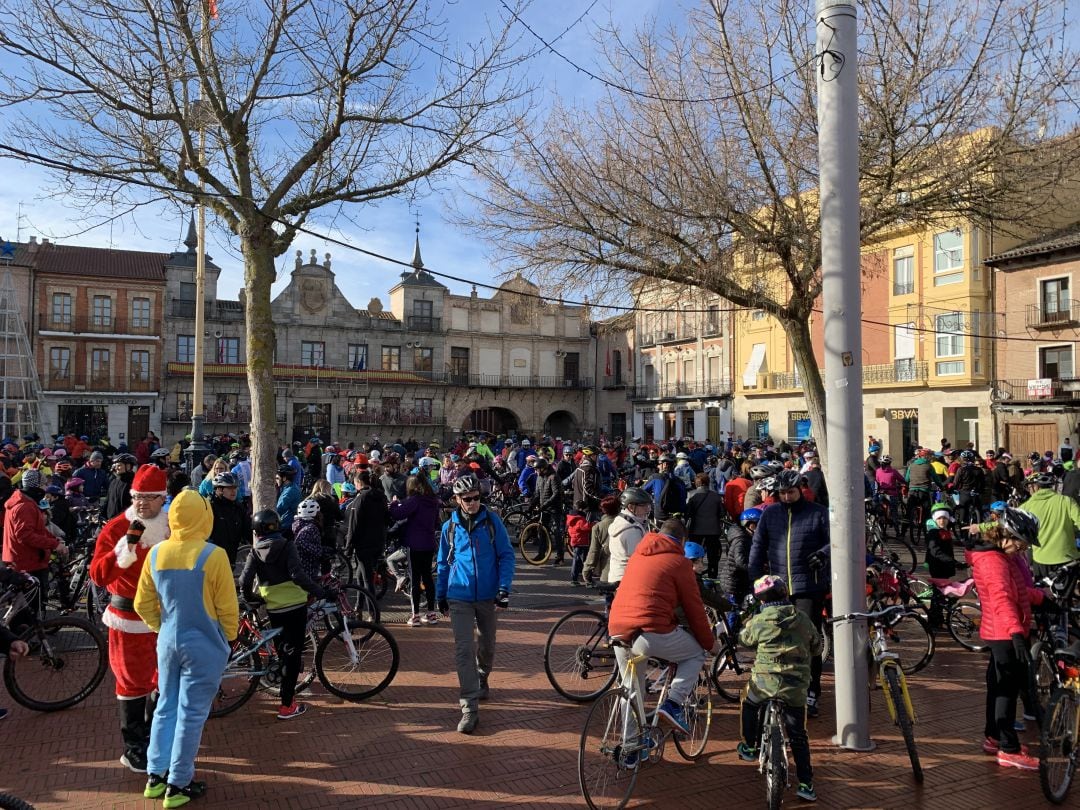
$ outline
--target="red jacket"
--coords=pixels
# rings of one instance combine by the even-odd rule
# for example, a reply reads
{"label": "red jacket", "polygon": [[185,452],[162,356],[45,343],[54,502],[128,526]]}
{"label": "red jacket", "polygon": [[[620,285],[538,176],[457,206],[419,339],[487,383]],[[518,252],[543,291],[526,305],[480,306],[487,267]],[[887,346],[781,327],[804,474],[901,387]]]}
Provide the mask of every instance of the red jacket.
{"label": "red jacket", "polygon": [[[143,566],[151,549],[139,542],[135,548],[137,560],[127,568],[120,568],[115,551],[116,543],[126,535],[130,525],[126,510],[114,517],[103,526],[95,544],[94,556],[90,565],[89,576],[96,585],[106,588],[108,592],[127,599],[134,600]],[[103,619],[104,625],[119,631],[134,633],[150,633],[149,628],[134,610],[124,610],[110,604]]]}
{"label": "red jacket", "polygon": [[742,506],[745,494],[752,482],[748,479],[743,477],[736,477],[727,483],[724,494],[724,499],[725,507],[732,520],[738,522],[742,511]]}
{"label": "red jacket", "polygon": [[675,608],[681,606],[687,618],[691,632],[703,649],[710,650],[714,643],[714,636],[706,614],[692,564],[684,555],[681,544],[665,535],[651,532],[645,535],[630,558],[611,607],[608,624],[610,634],[628,638],[642,632],[664,634],[672,632],[677,626]]}
{"label": "red jacket", "polygon": [[571,547],[586,547],[590,545],[592,525],[585,516],[573,514],[567,514],[566,524]]}
{"label": "red jacket", "polygon": [[3,532],[3,547],[2,556],[5,563],[21,572],[34,572],[47,568],[52,550],[58,546],[60,540],[48,531],[42,511],[35,500],[27,496],[20,490],[15,490],[5,504]]}
{"label": "red jacket", "polygon": [[1000,549],[986,546],[979,546],[965,553],[978,589],[982,611],[980,637],[987,641],[1006,641],[1017,632],[1029,636],[1032,619],[1031,604],[1041,604],[1044,595],[1041,591],[1028,585],[1018,560],[1014,561]]}

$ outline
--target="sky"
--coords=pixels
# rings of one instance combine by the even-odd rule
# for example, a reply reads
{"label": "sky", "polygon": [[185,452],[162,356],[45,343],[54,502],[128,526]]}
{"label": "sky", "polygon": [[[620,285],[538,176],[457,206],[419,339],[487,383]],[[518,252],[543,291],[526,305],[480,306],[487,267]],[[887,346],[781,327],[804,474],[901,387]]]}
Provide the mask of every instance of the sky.
{"label": "sky", "polygon": [[[0,239],[24,241],[32,235],[62,244],[164,252],[182,249],[188,216],[174,207],[141,208],[131,215],[91,230],[81,211],[46,193],[51,181],[47,170],[7,158],[0,161]],[[376,252],[409,262],[412,257],[417,216],[424,262],[429,269],[496,284],[497,269],[488,259],[488,247],[483,240],[451,222],[453,208],[461,203],[463,184],[475,189],[465,170],[440,182],[438,191],[412,201],[407,195],[373,205],[351,208],[352,219],[365,224],[364,230],[339,224],[341,238]],[[599,65],[592,38],[597,26],[612,20],[629,29],[659,13],[667,18],[685,13],[674,3],[662,0],[536,0],[520,16],[542,37],[550,42],[585,11],[589,13],[558,40],[555,48],[588,69],[598,71]],[[300,234],[289,250],[278,259],[278,280],[273,289],[275,295],[287,285],[297,249],[302,251],[305,261],[313,248],[320,259],[329,251],[339,288],[356,307],[363,308],[373,296],[388,302],[387,291],[397,280],[402,269],[308,235]],[[537,103],[545,106],[555,97],[588,102],[602,93],[602,85],[578,73],[562,59],[546,50],[527,30],[515,23],[521,52],[540,51],[528,62],[528,78],[540,88]],[[488,19],[508,16],[498,0],[460,0],[446,2],[442,12],[448,22],[447,37],[470,41]],[[221,228],[208,228],[208,252],[222,269],[217,297],[234,300],[242,284],[242,263],[237,240]],[[453,292],[467,293],[470,285],[446,281]],[[318,231],[327,224],[314,219],[308,227]],[[223,14],[227,3],[218,2]],[[0,69],[12,69],[10,62]]]}

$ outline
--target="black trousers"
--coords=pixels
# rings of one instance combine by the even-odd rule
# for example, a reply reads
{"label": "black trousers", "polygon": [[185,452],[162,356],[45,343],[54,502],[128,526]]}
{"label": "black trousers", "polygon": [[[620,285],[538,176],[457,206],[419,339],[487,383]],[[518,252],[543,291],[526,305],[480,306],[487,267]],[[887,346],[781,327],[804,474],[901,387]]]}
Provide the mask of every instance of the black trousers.
{"label": "black trousers", "polygon": [[[804,613],[810,618],[820,635],[822,628],[824,605],[824,595],[806,596],[797,594],[792,596],[792,602],[797,609]],[[811,681],[808,692],[808,698],[815,702],[820,695],[821,689],[822,657],[818,655],[811,659]]]}
{"label": "black trousers", "polygon": [[706,576],[711,579],[715,579],[718,574],[718,568],[722,552],[722,547],[719,535],[705,535],[691,534],[690,539],[702,545],[706,551],[707,567]]}
{"label": "black trousers", "polygon": [[432,562],[435,552],[434,550],[423,551],[412,549],[409,554],[410,576],[410,596],[413,614],[420,614],[421,593],[425,594],[426,598],[427,612],[435,612],[435,588],[432,573]]}
{"label": "black trousers", "polygon": [[283,671],[280,691],[281,705],[292,706],[296,685],[301,669],[307,622],[307,605],[301,605],[288,610],[268,613],[271,626],[282,628],[282,632],[274,639],[277,652],[282,664]]}
{"label": "black trousers", "polygon": [[1017,699],[1020,691],[1027,687],[1027,664],[1019,659],[1011,641],[989,641],[990,654],[986,674],[986,719],[984,733],[986,737],[997,740],[1001,751],[1014,754],[1021,750],[1019,740],[1014,727]]}
{"label": "black trousers", "polygon": [[[813,784],[813,773],[810,749],[805,724],[806,710],[804,706],[796,707],[785,705],[783,717],[792,754],[795,761],[797,777],[800,783]],[[743,698],[741,709],[741,729],[744,742],[751,748],[756,750],[759,746],[764,715],[765,703],[755,703],[748,692]]]}

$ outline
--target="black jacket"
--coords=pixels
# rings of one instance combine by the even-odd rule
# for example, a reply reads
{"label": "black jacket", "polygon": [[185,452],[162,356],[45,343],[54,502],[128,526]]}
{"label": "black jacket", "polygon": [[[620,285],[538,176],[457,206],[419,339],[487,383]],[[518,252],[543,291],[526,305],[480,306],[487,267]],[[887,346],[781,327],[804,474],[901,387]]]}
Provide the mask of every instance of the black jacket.
{"label": "black jacket", "polygon": [[127,472],[111,480],[109,484],[106,502],[105,520],[109,520],[126,510],[131,504],[130,490],[134,477],[134,472]]}
{"label": "black jacket", "polygon": [[238,502],[214,494],[210,500],[214,518],[213,527],[208,541],[226,551],[231,565],[235,566],[239,545],[251,543],[253,538],[251,519],[242,505]]}
{"label": "black jacket", "polygon": [[951,531],[943,532],[936,528],[926,532],[926,562],[930,577],[948,579],[956,575],[957,567],[954,552],[954,544],[955,538]]}
{"label": "black jacket", "polygon": [[332,548],[337,547],[338,525],[342,519],[342,513],[337,500],[331,496],[321,495],[314,498],[319,505],[322,520],[321,525],[322,546]]}
{"label": "black jacket", "polygon": [[589,511],[597,511],[602,496],[600,476],[597,466],[593,463],[582,463],[575,471],[572,477],[573,493],[574,502],[584,501]]}
{"label": "black jacket", "polygon": [[563,494],[561,482],[556,474],[552,473],[538,474],[535,480],[534,489],[533,503],[546,512],[561,514],[563,510]]}
{"label": "black jacket", "polygon": [[739,603],[750,592],[751,584],[748,571],[750,549],[752,540],[751,536],[742,525],[732,524],[727,532],[728,549],[721,562],[718,579],[723,590]]}
{"label": "black jacket", "polygon": [[726,514],[723,498],[720,494],[706,487],[696,489],[690,494],[686,508],[686,521],[691,536],[712,536],[719,537],[723,529],[722,515]]}
{"label": "black jacket", "polygon": [[[257,538],[240,577],[240,590],[247,601],[256,601],[262,598],[252,589],[257,576],[260,588],[270,590],[285,583],[292,582],[308,593],[320,598],[325,597],[325,589],[310,578],[301,565],[295,543],[280,534],[273,534]],[[266,600],[272,606],[269,595]]]}
{"label": "black jacket", "polygon": [[804,475],[805,480],[808,488],[814,496],[814,502],[827,507],[829,504],[829,500],[826,480],[823,472],[819,467],[809,469]]}
{"label": "black jacket", "polygon": [[400,474],[391,475],[388,473],[384,473],[379,480],[381,486],[388,501],[395,496],[401,501],[404,501],[406,497],[406,477]]}
{"label": "black jacket", "polygon": [[345,541],[347,549],[355,552],[359,557],[375,558],[385,550],[387,539],[387,528],[390,524],[389,505],[382,488],[374,487],[360,490],[347,509],[345,516]]}

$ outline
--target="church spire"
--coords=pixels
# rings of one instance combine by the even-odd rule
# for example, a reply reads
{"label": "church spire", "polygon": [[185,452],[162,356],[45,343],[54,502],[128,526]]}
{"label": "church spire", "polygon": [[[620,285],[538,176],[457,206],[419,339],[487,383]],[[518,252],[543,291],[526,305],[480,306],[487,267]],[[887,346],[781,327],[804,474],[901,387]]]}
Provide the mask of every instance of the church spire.
{"label": "church spire", "polygon": [[412,259],[412,264],[418,275],[424,266],[422,261],[419,240],[419,222],[417,219],[416,224],[416,233],[413,258]]}
{"label": "church spire", "polygon": [[197,250],[198,244],[194,214],[193,212],[190,217],[188,231],[184,243],[188,248],[188,254],[194,254]]}

